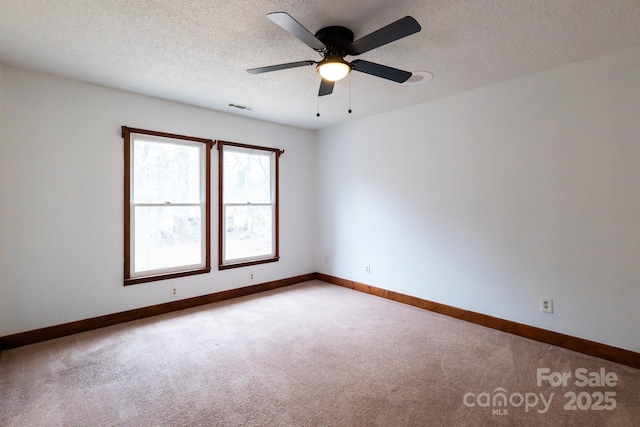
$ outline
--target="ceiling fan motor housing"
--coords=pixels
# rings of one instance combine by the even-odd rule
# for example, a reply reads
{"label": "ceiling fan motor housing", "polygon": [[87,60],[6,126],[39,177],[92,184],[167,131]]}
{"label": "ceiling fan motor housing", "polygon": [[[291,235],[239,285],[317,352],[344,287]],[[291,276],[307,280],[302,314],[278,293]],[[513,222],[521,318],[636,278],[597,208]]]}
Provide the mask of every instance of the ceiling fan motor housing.
{"label": "ceiling fan motor housing", "polygon": [[333,58],[335,57],[342,58],[349,53],[347,49],[350,44],[354,41],[354,33],[347,28],[339,26],[330,26],[321,29],[316,32],[315,37],[323,43],[327,47],[324,51],[326,58]]}

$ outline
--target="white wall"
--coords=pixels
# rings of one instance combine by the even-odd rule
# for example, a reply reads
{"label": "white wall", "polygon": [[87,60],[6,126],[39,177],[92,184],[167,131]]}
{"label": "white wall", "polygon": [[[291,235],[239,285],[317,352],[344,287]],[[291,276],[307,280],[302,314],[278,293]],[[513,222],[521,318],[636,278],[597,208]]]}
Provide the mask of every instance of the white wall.
{"label": "white wall", "polygon": [[[4,65],[0,67],[0,336],[170,301],[169,287],[178,285],[180,299],[318,271],[463,308],[640,352],[640,345],[640,211],[640,48],[602,57],[325,130],[316,136],[311,132],[34,73]],[[281,262],[250,268],[257,278],[251,283],[248,268],[201,275],[126,287],[122,286],[123,172],[121,125],[284,148],[281,164]],[[556,313],[549,316],[538,311],[539,296],[554,298]],[[212,257],[217,259],[215,234],[212,240]],[[364,264],[371,264],[371,275],[364,273]],[[217,211],[213,208],[212,223],[217,225]]]}
{"label": "white wall", "polygon": [[[640,352],[640,131],[640,48],[597,58],[355,122],[319,132],[317,152],[317,268],[321,272],[482,313]],[[539,297],[554,298],[554,315],[539,312]],[[371,264],[371,275],[365,274],[365,264]]]}
{"label": "white wall", "polygon": [[[180,299],[313,272],[312,240],[313,236],[313,132],[268,123],[44,75],[3,65],[0,77],[0,336],[170,301],[169,288],[177,285]],[[119,132],[122,125],[201,137],[283,148],[287,151],[281,158],[280,210],[281,230],[280,240],[281,258],[280,262],[219,272],[215,263],[210,274],[123,287],[123,141]],[[217,263],[217,185],[213,185],[212,204],[212,260]],[[212,178],[217,179],[217,151],[213,149]],[[249,277],[251,272],[256,276],[252,282]]]}

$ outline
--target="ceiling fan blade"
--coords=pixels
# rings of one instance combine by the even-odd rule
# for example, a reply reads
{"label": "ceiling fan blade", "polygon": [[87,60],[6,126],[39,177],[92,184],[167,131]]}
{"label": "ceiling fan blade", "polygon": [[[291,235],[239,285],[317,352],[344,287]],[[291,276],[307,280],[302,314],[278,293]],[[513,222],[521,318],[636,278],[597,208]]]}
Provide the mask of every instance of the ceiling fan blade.
{"label": "ceiling fan blade", "polygon": [[363,60],[355,60],[351,63],[354,70],[400,83],[404,82],[412,76],[411,72],[406,71],[383,65]]}
{"label": "ceiling fan blade", "polygon": [[331,94],[333,90],[335,82],[324,79],[322,79],[319,90],[318,96],[323,96]]}
{"label": "ceiling fan blade", "polygon": [[351,55],[358,55],[405,37],[420,31],[421,27],[417,21],[412,16],[406,16],[359,39],[353,42],[348,48]]}
{"label": "ceiling fan blade", "polygon": [[316,62],[309,60],[306,61],[301,61],[289,63],[275,65],[255,68],[249,69],[246,71],[252,74],[257,74],[269,72],[298,67],[312,65]]}
{"label": "ceiling fan blade", "polygon": [[267,14],[268,18],[288,32],[316,51],[322,51],[326,46],[303,26],[288,14],[284,12],[275,12]]}

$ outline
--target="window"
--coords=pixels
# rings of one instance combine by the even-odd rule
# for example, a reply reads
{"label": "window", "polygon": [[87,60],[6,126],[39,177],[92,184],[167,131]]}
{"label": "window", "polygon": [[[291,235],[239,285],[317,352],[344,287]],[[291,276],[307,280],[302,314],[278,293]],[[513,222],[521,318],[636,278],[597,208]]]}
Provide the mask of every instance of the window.
{"label": "window", "polygon": [[279,261],[278,239],[278,174],[279,156],[285,151],[229,142],[218,141],[219,163],[219,268],[223,269]]}
{"label": "window", "polygon": [[128,285],[195,274],[210,272],[210,148],[215,143],[211,140],[123,127],[125,175],[124,225],[124,284]]}

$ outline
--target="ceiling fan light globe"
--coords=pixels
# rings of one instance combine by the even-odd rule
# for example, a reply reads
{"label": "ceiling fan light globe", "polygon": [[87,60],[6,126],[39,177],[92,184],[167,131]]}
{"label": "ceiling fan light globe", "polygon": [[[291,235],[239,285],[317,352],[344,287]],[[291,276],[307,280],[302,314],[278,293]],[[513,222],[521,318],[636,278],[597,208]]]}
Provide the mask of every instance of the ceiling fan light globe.
{"label": "ceiling fan light globe", "polygon": [[350,73],[351,69],[350,65],[343,61],[327,61],[319,64],[317,70],[321,77],[326,80],[331,81],[338,81],[346,77]]}

